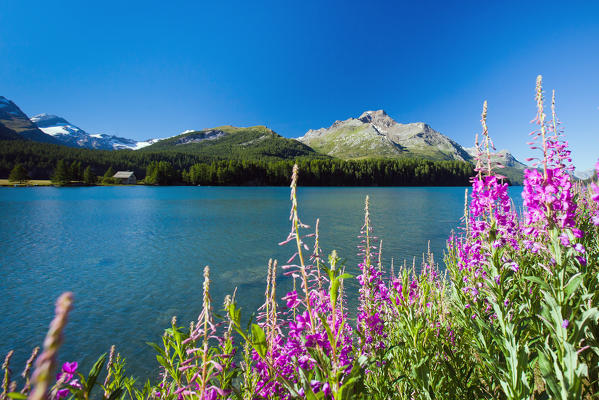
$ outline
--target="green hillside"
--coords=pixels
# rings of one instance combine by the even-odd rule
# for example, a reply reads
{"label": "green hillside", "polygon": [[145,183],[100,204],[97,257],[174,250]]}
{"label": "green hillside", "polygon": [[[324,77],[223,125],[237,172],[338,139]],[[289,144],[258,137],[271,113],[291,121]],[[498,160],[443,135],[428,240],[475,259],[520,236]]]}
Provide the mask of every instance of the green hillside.
{"label": "green hillside", "polygon": [[170,138],[162,140],[138,151],[143,153],[154,152],[172,152],[190,154],[208,160],[240,159],[247,160],[283,160],[301,157],[316,158],[331,158],[316,152],[310,147],[296,140],[282,137],[264,126],[258,126],[243,128],[228,126],[222,126],[211,129],[189,132]]}

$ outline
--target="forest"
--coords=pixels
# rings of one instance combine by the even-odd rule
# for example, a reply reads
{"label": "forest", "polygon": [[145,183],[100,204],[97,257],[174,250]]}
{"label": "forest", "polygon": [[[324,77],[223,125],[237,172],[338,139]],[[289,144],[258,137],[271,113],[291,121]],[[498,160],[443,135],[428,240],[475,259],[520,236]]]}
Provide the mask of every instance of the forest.
{"label": "forest", "polygon": [[[12,169],[18,165],[24,168],[31,179],[53,179],[59,171],[59,179],[53,180],[64,184],[71,180],[82,180],[84,170],[88,169],[88,175],[109,178],[114,171],[123,170],[133,171],[139,180],[144,179],[146,184],[161,185],[260,185],[279,186],[286,185],[294,163],[298,164],[303,172],[303,184],[309,186],[458,186],[467,185],[473,172],[473,164],[457,161],[433,161],[421,159],[371,159],[346,161],[317,155],[286,159],[278,155],[264,156],[253,154],[246,159],[240,158],[224,159],[225,155],[190,154],[170,151],[156,152],[122,150],[112,151],[81,149],[24,141],[2,141],[0,148],[0,177],[8,177]],[[113,183],[104,178],[103,183]],[[66,165],[66,177],[62,165]],[[93,183],[87,178],[86,184]]]}

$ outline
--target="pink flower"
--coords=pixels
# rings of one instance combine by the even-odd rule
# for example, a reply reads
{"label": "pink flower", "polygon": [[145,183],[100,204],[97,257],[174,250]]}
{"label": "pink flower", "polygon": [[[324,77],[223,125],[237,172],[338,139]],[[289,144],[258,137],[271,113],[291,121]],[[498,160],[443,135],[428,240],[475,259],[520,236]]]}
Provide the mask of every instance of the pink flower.
{"label": "pink flower", "polygon": [[70,362],[65,362],[62,367],[62,371],[58,374],[56,378],[58,382],[61,378],[64,382],[72,380],[74,375],[75,374],[78,367],[78,364],[75,360],[75,362],[68,363]]}
{"label": "pink flower", "polygon": [[73,362],[65,362],[62,367],[62,371],[67,373],[72,374],[76,373],[76,371],[78,367],[78,363],[75,361]]}
{"label": "pink flower", "polygon": [[566,233],[562,233],[559,237],[560,240],[563,246],[569,246],[570,244],[569,238],[567,234]]}
{"label": "pink flower", "polygon": [[287,301],[287,307],[291,309],[296,307],[296,306],[300,304],[300,300],[298,298],[297,290],[296,292],[295,290],[288,293],[287,294],[283,299]]}

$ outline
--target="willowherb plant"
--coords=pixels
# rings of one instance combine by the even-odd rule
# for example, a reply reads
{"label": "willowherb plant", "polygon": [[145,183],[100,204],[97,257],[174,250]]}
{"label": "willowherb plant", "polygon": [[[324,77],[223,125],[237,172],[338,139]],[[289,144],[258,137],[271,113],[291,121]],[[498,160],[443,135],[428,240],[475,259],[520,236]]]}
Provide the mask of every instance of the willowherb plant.
{"label": "willowherb plant", "polygon": [[370,220],[369,199],[366,195],[365,206],[365,220],[360,232],[359,254],[363,259],[359,266],[361,273],[357,278],[360,285],[359,294],[360,294],[357,319],[357,332],[359,336],[359,344],[361,353],[371,357],[385,348],[384,340],[383,321],[384,304],[388,299],[388,291],[382,280],[383,273],[375,261],[376,257],[380,255],[375,244],[377,238],[372,235],[373,229]]}
{"label": "willowherb plant", "polygon": [[[502,190],[484,192],[482,207],[479,194],[486,185],[474,181],[469,223],[465,236],[450,243],[446,264],[452,276],[459,313],[463,324],[472,331],[476,351],[489,375],[488,388],[507,399],[528,398],[541,391],[552,398],[581,398],[585,391],[591,394],[595,380],[589,372],[592,346],[583,343],[597,340],[594,333],[598,315],[590,300],[593,295],[589,289],[595,286],[597,245],[591,246],[594,260],[589,255],[589,237],[585,238],[584,231],[589,231],[589,214],[577,212],[577,202],[585,200],[576,197],[570,174],[570,154],[560,128],[555,109],[555,93],[552,99],[552,121],[547,123],[544,111],[542,80],[539,75],[536,92],[538,114],[534,121],[539,127],[533,134],[544,154],[537,165],[542,165],[542,170],[530,169],[526,171],[523,194],[525,209],[523,219],[518,221],[510,211],[507,218],[501,218],[494,210],[509,209]],[[536,370],[542,375],[543,385],[535,384]],[[503,236],[509,240],[503,242],[496,239]],[[497,229],[503,225],[508,229]]]}

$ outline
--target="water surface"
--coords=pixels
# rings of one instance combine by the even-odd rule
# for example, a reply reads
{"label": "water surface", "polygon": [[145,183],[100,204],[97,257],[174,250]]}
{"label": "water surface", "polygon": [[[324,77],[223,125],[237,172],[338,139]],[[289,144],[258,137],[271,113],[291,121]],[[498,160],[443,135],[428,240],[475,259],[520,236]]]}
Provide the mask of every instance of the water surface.
{"label": "water surface", "polygon": [[[276,245],[286,238],[289,231],[289,188],[279,187],[95,187],[89,188],[1,188],[0,196],[0,357],[15,348],[14,372],[20,369],[33,347],[41,344],[53,313],[53,302],[64,291],[74,291],[75,307],[69,319],[60,360],[77,360],[86,369],[113,344],[127,360],[129,372],[137,376],[153,375],[157,364],[152,350],[144,342],[157,341],[173,315],[186,324],[197,317],[202,301],[203,267],[211,266],[213,300],[219,306],[226,294],[238,287],[238,301],[247,315],[263,302],[266,267],[270,256],[284,263],[294,252],[292,244],[282,247]],[[459,225],[464,205],[464,188],[299,188],[300,219],[313,227],[316,217],[320,218],[321,247],[327,253],[336,248],[352,274],[356,272],[358,235],[364,220],[363,212],[365,195],[370,194],[372,221],[376,235],[383,239],[383,261],[388,267],[392,258],[396,266],[406,259],[410,265],[414,257],[420,262],[429,245],[440,263],[447,236]],[[281,277],[279,283],[280,294],[291,285],[290,279]],[[521,189],[515,187],[512,197],[519,203]],[[349,295],[350,304],[356,305],[354,292]]]}

